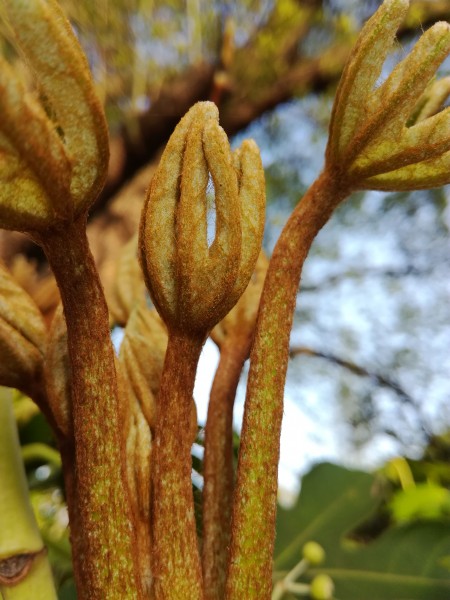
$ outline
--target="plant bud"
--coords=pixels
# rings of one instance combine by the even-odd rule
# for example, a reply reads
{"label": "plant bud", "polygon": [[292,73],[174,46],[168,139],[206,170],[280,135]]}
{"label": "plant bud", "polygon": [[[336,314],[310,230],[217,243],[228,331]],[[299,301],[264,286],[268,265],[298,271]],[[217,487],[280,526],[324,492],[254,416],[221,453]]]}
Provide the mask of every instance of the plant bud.
{"label": "plant bud", "polygon": [[[168,143],[150,187],[142,216],[140,234],[140,257],[146,283],[156,307],[169,328],[173,330],[201,334],[209,330],[230,310],[244,290],[252,273],[261,245],[264,217],[264,178],[258,150],[253,142],[244,143],[240,153],[233,158],[225,133],[218,125],[218,111],[213,103],[203,102],[195,105],[179,123]],[[207,187],[211,175],[215,192],[215,236],[212,243],[208,245],[207,218]]]}
{"label": "plant bud", "polygon": [[311,598],[315,600],[332,600],[334,591],[334,584],[331,578],[326,574],[319,574],[313,579],[311,583],[310,594]]}
{"label": "plant bud", "polygon": [[58,222],[69,221],[86,212],[102,188],[106,177],[109,155],[107,126],[102,108],[96,95],[86,59],[72,29],[55,0],[4,0],[7,18],[16,38],[17,44],[27,63],[34,73],[45,101],[45,106],[28,92],[16,73],[4,60],[0,58],[0,107],[2,114],[0,126],[0,148],[3,163],[0,178],[0,227],[25,231],[41,231]]}
{"label": "plant bud", "polygon": [[450,109],[445,109],[437,114],[408,126],[418,99],[424,91],[440,65],[450,51],[450,26],[443,22],[437,23],[424,33],[408,56],[403,59],[381,85],[377,85],[385,59],[394,39],[395,34],[407,11],[409,2],[405,0],[386,0],[363,28],[346,65],[337,91],[330,126],[330,137],[326,153],[327,167],[353,189],[408,190],[439,186],[450,182]]}
{"label": "plant bud", "polygon": [[303,546],[302,553],[304,559],[308,561],[311,566],[317,566],[324,562],[325,558],[325,552],[322,546],[316,542],[310,541]]}

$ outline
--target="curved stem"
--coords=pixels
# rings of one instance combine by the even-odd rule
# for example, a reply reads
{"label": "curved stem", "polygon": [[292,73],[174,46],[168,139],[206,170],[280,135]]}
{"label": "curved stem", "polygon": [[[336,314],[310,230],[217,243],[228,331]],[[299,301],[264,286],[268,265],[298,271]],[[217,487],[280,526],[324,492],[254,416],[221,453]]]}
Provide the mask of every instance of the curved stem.
{"label": "curved stem", "polygon": [[203,469],[204,480],[203,497],[203,535],[202,558],[205,600],[221,600],[224,596],[228,556],[231,534],[231,514],[234,483],[233,454],[233,410],[236,391],[243,366],[249,351],[249,340],[247,335],[243,340],[234,336],[224,342],[221,348],[220,361],[214,379],[211,391],[205,433],[205,451]]}
{"label": "curved stem", "polygon": [[237,480],[233,507],[232,536],[226,595],[227,600],[264,600],[270,598],[272,583],[272,559],[275,530],[279,445],[283,407],[283,394],[289,354],[289,339],[302,267],[315,236],[327,221],[335,208],[345,197],[349,190],[340,185],[338,178],[325,171],[310,188],[288,220],[274,250],[266,277],[261,300],[252,352],[239,456]]}
{"label": "curved stem", "polygon": [[158,397],[158,413],[154,443],[152,449],[152,571],[154,579],[155,598],[167,600],[199,600],[203,599],[201,568],[198,547],[191,476],[192,465],[191,452],[192,439],[191,428],[191,404],[197,366],[204,338],[193,338],[186,335],[170,333]]}
{"label": "curved stem", "polygon": [[124,406],[119,403],[113,351],[109,331],[108,312],[97,270],[87,242],[85,216],[79,220],[48,232],[38,240],[46,254],[60,289],[67,326],[69,351],[72,373],[72,410],[75,446],[76,511],[82,534],[83,553],[77,562],[81,570],[77,577],[79,598],[92,600],[133,599],[142,598],[137,575],[134,536],[126,482],[124,440],[122,435]]}
{"label": "curved stem", "polygon": [[22,458],[25,463],[37,460],[49,463],[56,467],[61,467],[61,458],[60,453],[46,444],[42,443],[30,443],[22,446],[21,451]]}

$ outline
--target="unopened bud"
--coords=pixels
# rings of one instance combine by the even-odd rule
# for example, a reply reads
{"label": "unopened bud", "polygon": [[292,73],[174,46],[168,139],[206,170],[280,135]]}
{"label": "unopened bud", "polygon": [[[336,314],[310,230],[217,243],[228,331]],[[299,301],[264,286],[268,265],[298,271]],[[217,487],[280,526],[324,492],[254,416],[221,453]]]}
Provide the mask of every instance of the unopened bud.
{"label": "unopened bud", "polygon": [[303,546],[302,553],[304,559],[307,560],[310,565],[315,566],[320,565],[325,559],[325,552],[322,546],[316,542],[310,541]]}
{"label": "unopened bud", "polygon": [[[217,108],[211,102],[203,102],[195,105],[178,124],[167,145],[151,184],[142,216],[140,234],[140,257],[146,283],[156,307],[169,329],[196,333],[208,331],[227,314],[245,289],[252,274],[260,249],[263,231],[265,200],[263,172],[258,150],[253,141],[244,142],[239,154],[233,157],[225,133],[219,125]],[[211,176],[215,192],[215,238],[208,244],[207,219],[207,187]]]}
{"label": "unopened bud", "polygon": [[334,591],[334,584],[331,578],[326,574],[319,574],[313,579],[311,583],[310,594],[311,598],[315,600],[332,600]]}
{"label": "unopened bud", "polygon": [[434,187],[450,182],[450,131],[449,120],[450,108],[433,115],[414,123],[414,115],[417,111],[417,103],[438,68],[450,51],[450,25],[439,21],[424,33],[411,51],[394,69],[381,85],[376,85],[386,57],[393,42],[396,31],[407,13],[409,0],[386,0],[365,25],[344,69],[336,95],[330,126],[330,136],[326,155],[328,168],[336,173],[353,189],[407,190]]}

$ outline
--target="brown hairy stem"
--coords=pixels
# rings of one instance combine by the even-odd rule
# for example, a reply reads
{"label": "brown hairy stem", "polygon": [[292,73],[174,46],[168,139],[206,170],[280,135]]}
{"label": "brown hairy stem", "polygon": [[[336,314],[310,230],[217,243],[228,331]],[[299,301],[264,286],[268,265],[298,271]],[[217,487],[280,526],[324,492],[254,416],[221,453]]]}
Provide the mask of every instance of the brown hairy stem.
{"label": "brown hairy stem", "polygon": [[232,519],[232,537],[226,596],[227,600],[264,600],[270,598],[272,583],[272,560],[275,530],[277,487],[277,471],[279,456],[279,443],[283,410],[283,396],[289,351],[289,339],[302,267],[315,236],[327,221],[336,207],[345,197],[349,191],[334,174],[325,171],[311,187],[292,214],[284,228],[272,255],[263,290],[252,351],[242,432]]}
{"label": "brown hairy stem", "polygon": [[224,596],[228,556],[231,534],[231,513],[234,484],[233,453],[233,411],[235,395],[243,365],[249,353],[250,339],[248,335],[244,335],[241,340],[239,336],[229,336],[221,346],[220,361],[214,379],[211,391],[205,433],[205,440],[203,504],[203,535],[202,560],[205,600],[221,600]]}
{"label": "brown hairy stem", "polygon": [[203,599],[201,568],[197,538],[191,475],[192,463],[191,456],[192,434],[191,421],[192,397],[198,360],[204,341],[204,336],[195,337],[180,333],[170,333],[160,385],[158,400],[158,413],[154,443],[152,447],[152,568],[155,598],[167,600],[199,600]]}
{"label": "brown hairy stem", "polygon": [[120,406],[114,362],[114,354],[110,337],[107,308],[98,274],[86,239],[86,218],[82,217],[60,228],[53,228],[37,238],[46,253],[60,290],[67,326],[72,382],[72,409],[75,450],[76,510],[78,525],[83,532],[83,552],[77,563],[81,572],[77,574],[78,592],[80,600],[104,600],[142,598],[137,573],[134,539],[126,480],[124,442],[121,432],[125,407]]}

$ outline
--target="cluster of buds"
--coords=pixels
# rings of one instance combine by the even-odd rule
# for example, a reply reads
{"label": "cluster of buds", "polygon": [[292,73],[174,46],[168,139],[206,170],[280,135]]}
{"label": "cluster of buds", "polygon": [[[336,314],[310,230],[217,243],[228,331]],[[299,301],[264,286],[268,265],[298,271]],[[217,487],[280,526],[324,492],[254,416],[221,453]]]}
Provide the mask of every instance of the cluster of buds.
{"label": "cluster of buds", "polygon": [[[265,212],[265,181],[259,151],[255,143],[247,139],[235,153],[231,151],[226,134],[218,123],[218,109],[212,102],[202,102],[194,105],[177,126],[168,143],[152,181],[142,215],[139,240],[141,265],[150,295],[169,332],[169,339],[159,393],[154,447],[152,451],[152,487],[155,498],[153,510],[153,566],[155,577],[155,593],[165,597],[200,598],[202,586],[194,518],[190,464],[192,397],[197,363],[202,346],[209,332],[233,307],[246,288],[254,270],[261,246]],[[214,238],[210,244],[208,237],[208,210],[215,213]],[[214,187],[214,212],[208,205],[208,186],[211,179]],[[175,454],[178,458],[178,464],[172,459]]]}
{"label": "cluster of buds", "polygon": [[280,600],[290,593],[300,597],[307,597],[313,600],[333,600],[334,586],[334,582],[327,573],[320,573],[314,576],[309,584],[297,581],[298,578],[307,573],[309,569],[320,566],[325,560],[326,556],[323,547],[315,541],[309,541],[303,547],[301,560],[280,580],[275,584],[272,595],[271,600]]}

